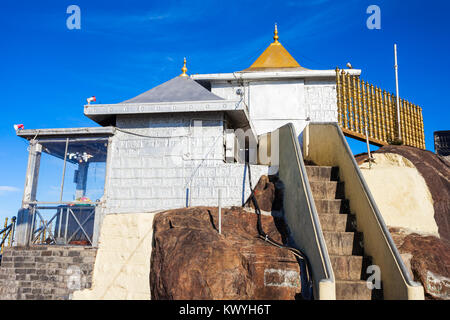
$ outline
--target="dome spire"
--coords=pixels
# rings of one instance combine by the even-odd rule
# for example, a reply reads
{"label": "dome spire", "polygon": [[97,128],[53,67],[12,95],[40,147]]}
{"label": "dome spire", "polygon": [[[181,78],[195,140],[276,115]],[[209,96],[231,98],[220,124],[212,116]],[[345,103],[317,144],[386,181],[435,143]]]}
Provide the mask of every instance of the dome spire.
{"label": "dome spire", "polygon": [[186,58],[184,58],[184,62],[183,66],[181,70],[182,70],[182,74],[179,75],[183,77],[188,77],[188,75],[186,73],[188,69],[187,70],[186,63]]}
{"label": "dome spire", "polygon": [[274,38],[274,43],[279,43],[278,39],[279,41],[279,39],[277,27],[277,23],[275,23],[274,35],[273,40]]}
{"label": "dome spire", "polygon": [[305,70],[305,68],[301,67],[283,46],[279,41],[279,38],[277,24],[276,22],[274,26],[274,31],[273,42],[269,46],[248,69],[243,71],[268,71],[277,69],[282,70],[287,69],[287,71],[295,70],[293,69],[296,68],[299,70]]}

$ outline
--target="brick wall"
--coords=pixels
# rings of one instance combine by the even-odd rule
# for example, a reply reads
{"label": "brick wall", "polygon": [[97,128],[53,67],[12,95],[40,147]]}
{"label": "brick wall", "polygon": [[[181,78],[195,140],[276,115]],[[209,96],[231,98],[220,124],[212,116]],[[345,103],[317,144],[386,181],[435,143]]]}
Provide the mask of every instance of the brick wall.
{"label": "brick wall", "polygon": [[[217,206],[218,189],[222,189],[223,206],[242,205],[242,197],[247,198],[250,194],[248,184],[244,187],[244,164],[228,164],[224,162],[224,147],[223,143],[224,117],[222,113],[197,115],[200,119],[193,118],[191,114],[184,114],[140,116],[133,115],[117,117],[117,127],[135,134],[118,131],[111,142],[110,159],[105,190],[106,213],[148,212],[158,210],[186,207],[188,181],[192,181],[190,189],[192,206]],[[253,185],[257,183],[261,175],[268,173],[267,166],[253,166],[252,171]],[[194,121],[202,121],[202,127],[193,127]],[[144,137],[138,135],[151,136]]]}
{"label": "brick wall", "polygon": [[92,275],[97,249],[89,247],[36,246],[31,247],[11,247],[5,248],[0,267],[0,300],[64,300],[71,299],[73,292],[77,290],[91,287]]}
{"label": "brick wall", "polygon": [[336,84],[335,80],[326,81],[308,80],[305,83],[305,106],[307,114],[310,118],[310,122],[337,122],[338,118],[337,101]]}

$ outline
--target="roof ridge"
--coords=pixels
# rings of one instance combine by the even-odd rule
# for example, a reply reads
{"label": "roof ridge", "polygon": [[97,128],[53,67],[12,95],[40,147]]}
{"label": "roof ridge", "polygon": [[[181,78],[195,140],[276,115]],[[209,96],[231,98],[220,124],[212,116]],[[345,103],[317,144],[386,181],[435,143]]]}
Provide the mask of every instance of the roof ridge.
{"label": "roof ridge", "polygon": [[204,87],[196,81],[187,76],[177,76],[133,98],[120,103],[147,103],[170,102],[198,101],[224,100],[224,99],[216,95]]}

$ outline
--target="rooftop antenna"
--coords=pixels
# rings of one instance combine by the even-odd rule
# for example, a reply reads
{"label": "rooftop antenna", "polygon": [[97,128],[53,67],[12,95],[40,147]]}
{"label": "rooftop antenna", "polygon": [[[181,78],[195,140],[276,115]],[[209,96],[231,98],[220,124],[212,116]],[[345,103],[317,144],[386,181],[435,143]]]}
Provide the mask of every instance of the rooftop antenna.
{"label": "rooftop antenna", "polygon": [[394,70],[395,68],[396,86],[396,95],[397,115],[397,119],[398,133],[397,131],[398,136],[398,140],[401,140],[402,138],[401,134],[400,121],[401,121],[400,114],[400,103],[399,90],[398,71],[397,49],[397,44],[394,44],[394,53],[395,63]]}

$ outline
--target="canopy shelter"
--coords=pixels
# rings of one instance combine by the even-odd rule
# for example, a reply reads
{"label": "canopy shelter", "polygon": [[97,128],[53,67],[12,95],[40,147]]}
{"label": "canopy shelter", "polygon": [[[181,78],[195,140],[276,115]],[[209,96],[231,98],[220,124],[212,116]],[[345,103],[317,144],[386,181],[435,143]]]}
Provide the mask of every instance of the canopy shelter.
{"label": "canopy shelter", "polygon": [[[30,144],[39,151],[35,153],[30,153],[30,157],[36,157],[38,160],[36,164],[40,167],[41,157],[41,153],[43,152],[50,156],[55,157],[64,161],[63,165],[64,169],[63,173],[63,180],[66,173],[66,164],[72,164],[77,166],[77,170],[74,173],[74,181],[77,185],[75,199],[81,198],[85,196],[89,165],[93,163],[106,163],[108,146],[108,138],[114,134],[115,129],[110,127],[102,128],[74,128],[27,130],[23,130],[17,131],[17,135],[30,141]],[[27,176],[36,175],[32,171],[37,169],[37,175],[39,172],[39,168],[28,168]],[[60,188],[63,190],[64,184],[64,180]],[[62,201],[62,192],[59,201]],[[35,182],[37,185],[37,178]]]}
{"label": "canopy shelter", "polygon": [[[107,152],[107,137],[103,138],[79,139],[69,139],[69,144],[67,150],[67,154],[66,161],[75,164],[85,163],[106,162]],[[42,146],[42,151],[50,155],[65,160],[66,148],[64,138],[59,140],[41,140],[40,142]]]}
{"label": "canopy shelter", "polygon": [[114,134],[115,129],[111,127],[97,127],[95,128],[71,128],[28,130],[18,130],[16,135],[30,141],[28,167],[22,205],[18,215],[17,233],[18,243],[23,244],[55,243],[72,244],[77,241],[81,244],[92,244],[98,200],[103,194],[109,138]]}

